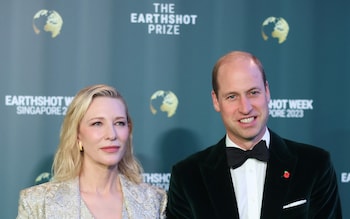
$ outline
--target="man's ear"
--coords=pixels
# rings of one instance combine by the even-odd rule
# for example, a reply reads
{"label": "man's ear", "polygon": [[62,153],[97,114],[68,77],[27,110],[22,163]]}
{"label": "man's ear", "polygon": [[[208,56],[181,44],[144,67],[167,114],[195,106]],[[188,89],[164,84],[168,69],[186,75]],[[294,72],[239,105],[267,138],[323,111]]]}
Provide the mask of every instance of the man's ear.
{"label": "man's ear", "polygon": [[211,93],[213,105],[214,109],[218,112],[220,112],[220,108],[217,96],[213,90],[212,89]]}
{"label": "man's ear", "polygon": [[266,94],[267,102],[270,102],[271,96],[270,95],[270,91],[268,82],[266,80],[265,86],[265,90]]}

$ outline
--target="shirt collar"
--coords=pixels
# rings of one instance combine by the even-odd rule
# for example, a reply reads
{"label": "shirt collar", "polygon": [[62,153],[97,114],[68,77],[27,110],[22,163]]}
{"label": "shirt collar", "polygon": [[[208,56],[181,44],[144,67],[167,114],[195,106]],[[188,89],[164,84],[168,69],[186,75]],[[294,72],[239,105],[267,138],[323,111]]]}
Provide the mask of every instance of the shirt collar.
{"label": "shirt collar", "polygon": [[[270,142],[270,134],[268,129],[266,126],[265,132],[263,136],[260,140],[264,140],[266,143],[267,148],[269,148]],[[228,136],[226,133],[226,140],[225,138],[226,144],[226,146],[229,147],[234,147],[239,148],[245,150],[239,146],[232,141]]]}

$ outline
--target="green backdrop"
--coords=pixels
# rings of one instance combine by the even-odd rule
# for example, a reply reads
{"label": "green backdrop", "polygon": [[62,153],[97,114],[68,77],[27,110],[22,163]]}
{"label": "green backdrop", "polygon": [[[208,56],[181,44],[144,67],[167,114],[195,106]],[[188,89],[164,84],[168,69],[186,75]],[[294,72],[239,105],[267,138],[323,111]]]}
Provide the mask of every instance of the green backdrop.
{"label": "green backdrop", "polygon": [[350,172],[349,117],[350,49],[350,2],[343,0],[328,1],[324,0],[263,0],[164,0],[160,1],[142,0],[108,0],[102,1],[64,0],[35,0],[31,1],[3,0],[0,4],[0,122],[0,143],[2,151],[0,155],[1,192],[0,205],[1,218],[15,218],[17,212],[18,194],[21,189],[45,181],[50,170],[53,155],[57,146],[60,127],[65,110],[74,94],[85,86],[98,83],[106,83],[116,87],[126,97],[135,125],[134,133],[135,153],[145,168],[144,181],[166,188],[169,182],[171,165],[188,155],[214,143],[225,134],[220,117],[214,110],[211,101],[211,70],[217,58],[232,50],[245,50],[253,53],[260,58],[265,67],[272,92],[271,111],[269,126],[281,135],[291,139],[316,145],[330,151],[336,168],[343,207],[344,218],[350,218]]}

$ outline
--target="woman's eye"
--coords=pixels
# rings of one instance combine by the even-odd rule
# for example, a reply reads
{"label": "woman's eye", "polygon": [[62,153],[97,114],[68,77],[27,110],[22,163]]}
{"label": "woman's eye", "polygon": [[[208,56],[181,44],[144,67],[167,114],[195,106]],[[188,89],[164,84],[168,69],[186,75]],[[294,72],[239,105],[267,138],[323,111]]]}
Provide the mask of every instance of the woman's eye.
{"label": "woman's eye", "polygon": [[102,122],[96,122],[92,123],[92,126],[101,126],[102,124]]}
{"label": "woman's eye", "polygon": [[117,126],[125,126],[126,124],[127,123],[123,121],[119,121],[115,123]]}

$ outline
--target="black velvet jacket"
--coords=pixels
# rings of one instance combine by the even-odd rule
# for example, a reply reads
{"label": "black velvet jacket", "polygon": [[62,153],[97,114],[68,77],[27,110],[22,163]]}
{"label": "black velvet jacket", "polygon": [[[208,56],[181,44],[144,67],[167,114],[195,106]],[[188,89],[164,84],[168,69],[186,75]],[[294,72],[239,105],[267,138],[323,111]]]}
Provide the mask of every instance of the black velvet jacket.
{"label": "black velvet jacket", "polygon": [[[270,153],[270,158],[267,164],[267,168],[260,219],[293,219],[314,218],[341,219],[342,215],[336,175],[328,152],[320,148],[283,139],[270,130],[271,137],[269,149]],[[237,204],[225,153],[225,137],[215,145],[193,155],[173,166],[168,194],[167,219],[239,219]],[[290,203],[299,203],[299,205],[287,207]],[[287,171],[288,176],[283,174]]]}

